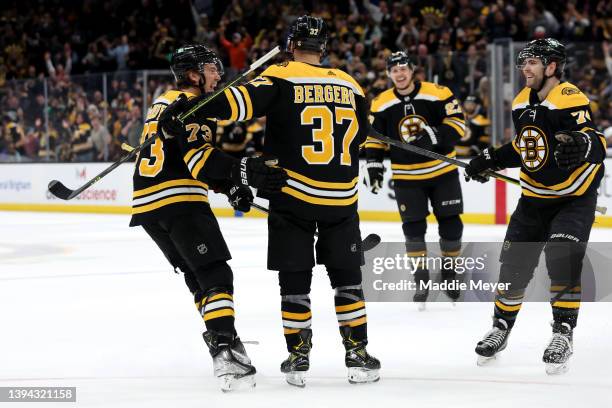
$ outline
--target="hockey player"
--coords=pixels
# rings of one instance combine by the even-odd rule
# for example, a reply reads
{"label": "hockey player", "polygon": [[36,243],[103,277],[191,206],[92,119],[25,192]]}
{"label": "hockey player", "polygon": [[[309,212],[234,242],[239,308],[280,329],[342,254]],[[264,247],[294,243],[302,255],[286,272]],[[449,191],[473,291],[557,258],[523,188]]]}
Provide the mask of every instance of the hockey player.
{"label": "hockey player", "polygon": [[[449,88],[428,82],[420,82],[414,78],[415,64],[405,51],[397,51],[387,58],[387,73],[394,86],[378,95],[372,102],[371,110],[373,118],[372,127],[389,137],[452,157],[456,156],[454,146],[464,136],[465,120],[459,103]],[[445,258],[453,258],[460,254],[463,226],[460,215],[463,211],[462,193],[456,166],[397,148],[391,147],[391,168],[395,194],[402,222],[408,257],[425,257],[427,253],[425,237],[427,227],[428,203],[430,202],[438,222],[441,253]],[[384,170],[382,162],[386,145],[371,137],[366,144],[367,170],[366,181],[372,193],[376,194],[382,186]],[[428,296],[428,289],[422,285],[429,281],[429,273],[425,263],[421,262],[414,273],[417,289],[413,301],[420,303],[419,307],[422,311]],[[458,283],[453,269],[446,267],[441,272],[443,281]],[[460,296],[459,290],[452,287],[445,292],[453,301]],[[444,259],[443,265],[449,266],[453,260]]]}
{"label": "hockey player", "polygon": [[[202,108],[206,116],[235,120],[246,120],[263,115],[267,116],[264,153],[278,157],[279,165],[287,171],[289,179],[281,194],[268,196],[270,201],[268,252],[268,269],[278,271],[281,299],[282,322],[289,356],[280,366],[290,385],[305,386],[304,374],[309,368],[309,355],[312,347],[311,312],[309,294],[315,257],[313,249],[314,235],[317,230],[316,263],[325,265],[335,294],[336,313],[345,350],[345,363],[348,368],[348,380],[352,383],[378,381],[380,362],[366,352],[367,338],[366,314],[360,267],[363,263],[357,210],[358,152],[367,135],[367,106],[363,91],[352,77],[340,70],[320,67],[320,59],[325,50],[327,38],[327,27],[322,19],[304,15],[291,24],[286,49],[292,53],[294,60],[271,66],[248,84],[228,89],[224,97],[213,101]],[[172,132],[177,123],[170,118],[162,124],[164,131]],[[183,109],[188,109],[191,101],[183,101]]]}
{"label": "hockey player", "polygon": [[[214,372],[226,392],[244,383],[254,385],[255,371],[235,330],[233,302],[233,274],[227,262],[231,257],[207,198],[209,186],[226,194],[235,209],[245,212],[249,211],[252,195],[249,187],[242,184],[246,175],[249,185],[276,191],[285,183],[282,170],[269,168],[260,161],[249,159],[244,163],[242,177],[239,161],[214,148],[216,126],[214,121],[202,119],[186,123],[176,138],[159,138],[137,158],[133,180],[134,186],[131,226],[141,225],[159,247],[175,270],[183,271],[187,286],[194,296],[195,304],[205,323],[207,330],[203,336],[213,358]],[[156,99],[148,111],[140,143],[158,132],[158,120],[162,112],[182,94],[191,97],[203,96],[213,91],[223,72],[221,63],[212,51],[199,43],[181,47],[172,53],[171,66],[178,89],[167,91]]]}
{"label": "hockey player", "polygon": [[477,345],[476,352],[479,356],[479,364],[485,363],[506,347],[507,341],[522,303],[526,288],[532,277],[543,247],[549,276],[551,280],[552,337],[544,352],[543,359],[548,374],[564,373],[568,367],[568,360],[573,351],[572,337],[577,321],[581,295],[581,268],[596,208],[597,189],[604,173],[605,139],[596,129],[592,121],[588,98],[574,85],[561,80],[566,58],[565,46],[553,39],[540,39],[530,42],[518,55],[517,64],[525,78],[526,86],[515,98],[512,105],[512,113],[516,135],[513,141],[497,149],[488,148],[470,162],[465,175],[482,183],[488,178],[481,173],[488,169],[494,170],[512,167],[520,167],[522,195],[509,223],[500,259],[502,263],[499,281],[510,284],[510,290],[497,292],[494,309],[493,327]]}
{"label": "hockey player", "polygon": [[473,95],[469,95],[463,102],[463,109],[466,121],[466,127],[464,136],[457,144],[455,148],[457,152],[458,156],[462,156],[473,157],[479,154],[481,151],[490,146],[490,141],[489,130],[490,122],[486,117],[482,111],[482,107],[477,96]]}

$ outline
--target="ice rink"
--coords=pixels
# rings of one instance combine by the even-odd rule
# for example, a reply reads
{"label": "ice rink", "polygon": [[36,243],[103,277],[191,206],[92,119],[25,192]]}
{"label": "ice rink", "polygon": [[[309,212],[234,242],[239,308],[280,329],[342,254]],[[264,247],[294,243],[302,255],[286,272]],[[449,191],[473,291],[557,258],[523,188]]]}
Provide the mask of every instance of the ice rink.
{"label": "ice rink", "polygon": [[[0,327],[0,386],[76,386],[78,407],[311,407],[373,407],[394,406],[417,407],[608,407],[612,405],[612,341],[612,303],[584,303],[574,341],[575,351],[568,374],[556,377],[546,376],[541,356],[550,335],[550,306],[545,303],[525,303],[506,349],[497,362],[488,367],[476,367],[474,345],[490,327],[491,304],[461,303],[455,307],[445,303],[430,304],[426,312],[418,312],[414,303],[368,303],[369,351],[382,361],[381,382],[359,386],[347,384],[344,357],[333,306],[333,294],[324,270],[316,269],[312,292],[314,344],[306,389],[288,387],[278,368],[286,353],[280,318],[278,287],[275,273],[266,270],[266,227],[264,219],[221,218],[219,222],[234,257],[236,325],[242,339],[260,342],[246,347],[258,371],[256,390],[222,394],[213,378],[211,360],[200,334],[203,326],[181,276],[174,274],[159,250],[140,228],[128,228],[128,216],[48,213],[0,212]],[[464,241],[502,241],[505,226],[466,226]],[[403,239],[399,223],[362,223],[363,236],[375,232],[387,241]],[[612,241],[612,229],[593,229],[593,241]],[[428,238],[436,240],[437,226],[428,230]],[[76,406],[68,403],[47,403],[42,406]]]}

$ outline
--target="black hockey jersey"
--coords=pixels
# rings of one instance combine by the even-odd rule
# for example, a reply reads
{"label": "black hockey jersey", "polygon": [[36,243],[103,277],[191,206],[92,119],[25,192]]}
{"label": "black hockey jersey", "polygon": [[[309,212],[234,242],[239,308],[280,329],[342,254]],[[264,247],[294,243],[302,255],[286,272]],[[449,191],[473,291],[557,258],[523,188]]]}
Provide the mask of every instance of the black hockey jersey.
{"label": "black hockey jersey", "polygon": [[[194,211],[210,211],[208,200],[208,181],[205,169],[213,157],[224,154],[214,148],[216,129],[216,125],[214,121],[194,118],[194,123],[186,123],[186,129],[192,133],[186,138],[177,137],[164,142],[160,137],[148,148],[140,152],[137,158],[133,178],[134,191],[133,193],[131,226]],[[194,95],[181,91],[171,90],[158,97],[148,111],[140,142],[142,143],[157,132],[157,122],[164,109],[182,93],[190,97]]]}
{"label": "black hockey jersey", "polygon": [[455,147],[456,152],[460,156],[476,156],[483,150],[490,146],[491,142],[489,128],[491,123],[483,114],[478,113],[473,116],[469,117],[466,114],[466,127],[464,137],[459,141]]}
{"label": "black hockey jersey", "polygon": [[[499,148],[496,152],[505,167],[521,167],[520,180],[523,195],[535,201],[543,201],[574,196],[580,196],[597,188],[604,173],[603,159],[605,155],[606,143],[604,136],[595,130],[588,99],[573,83],[561,82],[549,92],[544,101],[540,101],[535,90],[524,88],[515,98],[512,105],[512,113],[516,134],[512,142]],[[591,157],[598,157],[592,163],[587,161],[577,168],[572,170],[559,169],[553,155],[558,142],[553,135],[560,130],[583,131],[593,139]]]}
{"label": "black hockey jersey", "polygon": [[203,107],[207,116],[242,121],[266,115],[264,154],[279,158],[279,166],[285,169],[289,176],[288,185],[282,188],[282,192],[268,197],[272,208],[290,211],[305,218],[316,219],[348,215],[356,212],[358,195],[359,149],[367,136],[368,112],[363,90],[353,78],[340,70],[321,67],[299,62],[288,62],[268,67],[259,77],[242,86],[231,87],[224,92],[225,98],[217,98]]}
{"label": "black hockey jersey", "polygon": [[[394,87],[379,94],[371,103],[372,121],[372,126],[381,133],[391,138],[406,142],[412,136],[419,132],[424,124],[437,130],[439,142],[434,151],[452,158],[456,156],[455,145],[465,134],[465,122],[463,113],[459,103],[449,88],[428,82],[422,82],[416,81],[414,90],[408,95],[400,95]],[[397,183],[417,183],[450,173],[458,174],[455,166],[439,160],[432,160],[427,157],[391,146],[390,151],[391,159],[392,179]],[[384,149],[387,145],[370,137],[366,144],[366,155],[370,157],[381,156],[376,154],[375,149]]]}

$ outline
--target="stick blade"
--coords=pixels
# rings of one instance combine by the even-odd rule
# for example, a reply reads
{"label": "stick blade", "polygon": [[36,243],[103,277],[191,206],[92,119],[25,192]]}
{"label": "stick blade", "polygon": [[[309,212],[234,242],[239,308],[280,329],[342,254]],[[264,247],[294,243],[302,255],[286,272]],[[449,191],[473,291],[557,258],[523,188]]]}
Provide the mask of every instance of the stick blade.
{"label": "stick blade", "polygon": [[381,241],[381,239],[379,235],[375,234],[369,234],[362,242],[362,249],[365,253],[366,252],[372,249],[378,245]]}
{"label": "stick blade", "polygon": [[48,189],[54,196],[63,200],[69,200],[73,190],[69,189],[58,180],[53,180],[48,184]]}

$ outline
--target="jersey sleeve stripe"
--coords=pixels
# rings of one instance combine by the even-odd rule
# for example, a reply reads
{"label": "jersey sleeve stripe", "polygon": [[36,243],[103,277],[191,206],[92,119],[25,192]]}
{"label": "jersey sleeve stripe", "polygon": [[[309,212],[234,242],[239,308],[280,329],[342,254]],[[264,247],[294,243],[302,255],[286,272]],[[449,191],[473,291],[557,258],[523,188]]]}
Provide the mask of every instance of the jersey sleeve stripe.
{"label": "jersey sleeve stripe", "polygon": [[450,118],[445,118],[443,121],[443,123],[451,123],[455,124],[465,130],[465,122],[457,118],[456,118],[448,117]]}
{"label": "jersey sleeve stripe", "polygon": [[451,127],[460,135],[463,135],[465,131],[465,130],[462,126],[462,125],[457,124],[457,122],[446,119],[442,121],[442,123]]}
{"label": "jersey sleeve stripe", "polygon": [[203,157],[196,163],[191,171],[192,174],[194,178],[198,177],[199,173],[205,164],[208,158],[214,150],[211,148],[209,149],[208,149],[203,153]]}
{"label": "jersey sleeve stripe", "polygon": [[229,88],[224,91],[224,93],[229,104],[230,105],[231,113],[229,120],[234,121],[238,120],[238,108],[234,97],[232,92]]}
{"label": "jersey sleeve stripe", "polygon": [[184,161],[185,163],[189,163],[189,162],[194,155],[198,152],[207,147],[207,144],[204,145],[190,150],[189,150],[187,154],[184,157]]}
{"label": "jersey sleeve stripe", "polygon": [[233,87],[230,87],[230,89],[233,94],[238,105],[238,115],[237,120],[239,121],[243,121],[245,116],[245,108],[244,99],[241,94],[240,91]]}
{"label": "jersey sleeve stripe", "polygon": [[246,115],[245,120],[250,120],[253,116],[253,108],[251,99],[248,91],[245,86],[239,86],[238,88],[241,92],[243,95],[246,108]]}

